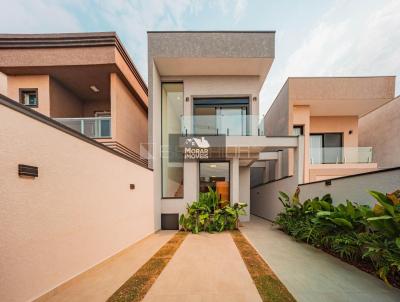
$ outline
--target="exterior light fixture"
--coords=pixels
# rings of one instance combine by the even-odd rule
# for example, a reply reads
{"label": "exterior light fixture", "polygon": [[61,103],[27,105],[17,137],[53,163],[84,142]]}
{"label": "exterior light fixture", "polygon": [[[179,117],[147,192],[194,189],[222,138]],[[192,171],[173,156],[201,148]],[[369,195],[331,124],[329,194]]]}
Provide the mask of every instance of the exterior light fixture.
{"label": "exterior light fixture", "polygon": [[257,101],[257,97],[254,96],[253,98],[253,102],[256,102]]}
{"label": "exterior light fixture", "polygon": [[185,101],[186,99],[186,102],[189,102],[189,97],[186,97]]}
{"label": "exterior light fixture", "polygon": [[353,130],[349,130],[348,134],[349,133],[350,136],[353,132]]}
{"label": "exterior light fixture", "polygon": [[130,189],[133,190],[135,189],[135,184],[130,184]]}
{"label": "exterior light fixture", "polygon": [[18,166],[18,175],[21,176],[38,177],[38,167],[26,165],[20,164]]}
{"label": "exterior light fixture", "polygon": [[331,180],[326,180],[325,183],[326,186],[330,186],[331,184]]}
{"label": "exterior light fixture", "polygon": [[90,88],[93,92],[98,93],[100,91],[95,85],[91,85]]}

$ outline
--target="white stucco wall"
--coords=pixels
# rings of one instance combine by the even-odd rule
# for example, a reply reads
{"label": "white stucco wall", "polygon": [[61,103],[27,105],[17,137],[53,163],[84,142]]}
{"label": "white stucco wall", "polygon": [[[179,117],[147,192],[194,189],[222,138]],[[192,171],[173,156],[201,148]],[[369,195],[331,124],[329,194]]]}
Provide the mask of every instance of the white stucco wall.
{"label": "white stucco wall", "polygon": [[[151,171],[116,155],[0,104],[0,168],[0,301],[27,301],[36,298],[154,232],[153,176]],[[35,179],[18,177],[18,164],[38,166],[40,176]],[[135,190],[130,190],[130,184],[135,184]]]}
{"label": "white stucco wall", "polygon": [[[157,69],[155,65],[153,65],[152,75],[153,79],[152,100],[152,132],[155,145],[154,148],[155,152],[160,149],[161,139],[161,127],[160,123],[161,111],[161,82],[173,82],[182,81],[184,85],[184,115],[188,116],[193,115],[193,97],[249,97],[249,114],[258,115],[259,109],[259,76],[193,76],[171,77],[159,77]],[[185,213],[187,203],[191,203],[198,199],[199,191],[199,165],[197,161],[190,161],[184,162],[184,197],[180,199],[176,198],[161,199],[161,159],[155,155],[154,160],[154,165],[155,203],[161,204],[160,213]],[[247,182],[243,176],[239,178],[239,160],[237,159],[230,159],[231,174],[230,185],[230,190],[231,202],[236,202],[240,201],[240,195],[241,181]],[[250,180],[250,174],[246,174],[248,178],[248,183]],[[187,96],[190,101],[185,101]],[[253,101],[254,96],[257,100]]]}
{"label": "white stucco wall", "polygon": [[251,207],[250,200],[250,167],[240,167],[239,170],[239,202],[243,202],[248,204],[248,207],[244,210],[246,210],[246,215],[241,216],[240,219],[242,221],[248,221],[250,217],[250,211]]}
{"label": "white stucco wall", "polygon": [[318,196],[320,197],[330,192],[335,204],[346,202],[348,200],[362,204],[375,205],[375,200],[368,192],[371,190],[379,191],[385,193],[391,192],[400,189],[400,167],[398,169],[367,174],[362,174],[331,180],[331,185],[326,185],[324,181],[320,182],[312,183],[300,186],[301,193],[300,194],[301,200],[304,200]]}
{"label": "white stucco wall", "polygon": [[[330,192],[335,204],[346,202],[348,200],[362,204],[366,204],[372,206],[376,203],[374,199],[368,192],[371,190],[379,191],[385,193],[394,191],[400,188],[400,168],[397,169],[366,174],[355,175],[331,180],[331,185],[327,186],[324,181],[300,185],[300,199],[303,201],[309,198],[320,197]],[[282,211],[283,207],[278,198],[280,190],[292,196],[297,186],[297,183],[294,177],[290,177],[266,184],[251,188],[251,214],[259,216],[270,220],[274,220],[277,214]]]}

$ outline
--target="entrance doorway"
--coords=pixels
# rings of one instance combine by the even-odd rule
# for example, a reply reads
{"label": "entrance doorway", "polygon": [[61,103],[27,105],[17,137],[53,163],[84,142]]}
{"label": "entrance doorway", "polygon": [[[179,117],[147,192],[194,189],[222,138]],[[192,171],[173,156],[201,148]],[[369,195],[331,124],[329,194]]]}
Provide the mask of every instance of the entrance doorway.
{"label": "entrance doorway", "polygon": [[211,187],[215,191],[216,191],[221,201],[229,201],[230,195],[230,163],[227,161],[210,162],[209,161],[205,162],[199,162],[199,191],[205,193],[209,191],[207,187]]}

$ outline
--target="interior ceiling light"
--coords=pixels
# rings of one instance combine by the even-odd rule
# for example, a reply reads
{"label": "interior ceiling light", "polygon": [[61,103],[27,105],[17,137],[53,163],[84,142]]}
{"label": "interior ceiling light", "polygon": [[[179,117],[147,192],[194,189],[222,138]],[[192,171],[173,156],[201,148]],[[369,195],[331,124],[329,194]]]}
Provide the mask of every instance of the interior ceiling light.
{"label": "interior ceiling light", "polygon": [[91,85],[90,88],[93,92],[98,93],[100,91],[95,85]]}
{"label": "interior ceiling light", "polygon": [[211,164],[210,167],[212,168],[216,168],[218,166],[215,164]]}

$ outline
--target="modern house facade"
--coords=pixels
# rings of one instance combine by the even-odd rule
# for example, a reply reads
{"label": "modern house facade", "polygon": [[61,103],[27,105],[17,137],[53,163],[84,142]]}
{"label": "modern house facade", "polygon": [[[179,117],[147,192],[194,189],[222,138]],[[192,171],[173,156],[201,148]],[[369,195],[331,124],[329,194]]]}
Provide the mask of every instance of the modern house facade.
{"label": "modern house facade", "polygon": [[0,35],[0,70],[2,74],[0,78],[0,93],[32,109],[52,118],[65,125],[110,147],[140,161],[140,144],[147,143],[147,87],[115,32],[108,33],[54,34],[6,34]]}
{"label": "modern house facade", "polygon": [[[289,78],[284,85],[264,118],[266,136],[285,135],[304,135],[304,180],[300,183],[305,183],[371,171],[377,169],[378,165],[373,155],[373,144],[359,143],[359,120],[363,116],[392,100],[394,95],[395,77],[390,76],[386,77],[327,77],[305,78]],[[255,165],[253,180],[254,184],[266,182],[284,177],[292,174],[293,164],[293,158],[289,150],[282,150],[276,160],[265,161],[265,168]]]}
{"label": "modern house facade", "polygon": [[[161,228],[177,228],[178,216],[186,211],[186,205],[198,199],[200,192],[207,192],[209,187],[213,188],[221,199],[233,202],[245,202],[250,205],[250,167],[253,162],[259,159],[260,153],[270,147],[282,148],[297,147],[297,138],[288,136],[269,138],[265,137],[262,123],[259,117],[259,92],[274,59],[275,44],[275,32],[148,32],[149,102],[149,142],[153,143],[153,156],[155,209],[160,209],[154,214]],[[218,145],[224,149],[223,154],[211,155],[205,158],[186,159],[186,149],[176,152],[181,160],[176,160],[173,149],[178,145],[172,135],[210,141],[211,149]],[[250,219],[247,214],[242,220]]]}

